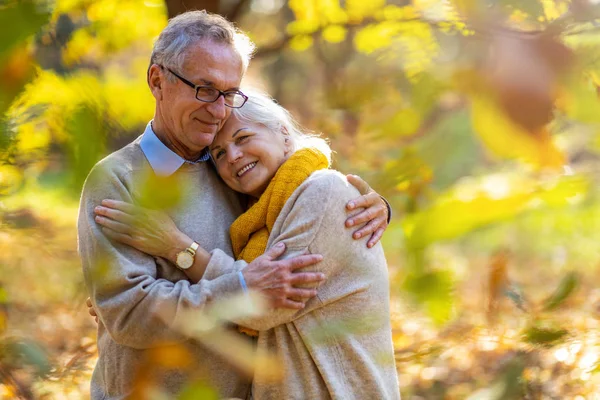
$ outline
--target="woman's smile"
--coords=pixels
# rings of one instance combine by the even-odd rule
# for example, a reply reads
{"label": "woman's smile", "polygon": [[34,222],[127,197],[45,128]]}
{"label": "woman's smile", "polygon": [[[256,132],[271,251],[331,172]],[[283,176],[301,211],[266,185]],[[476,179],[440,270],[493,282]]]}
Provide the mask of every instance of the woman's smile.
{"label": "woman's smile", "polygon": [[237,177],[240,178],[245,175],[256,166],[258,162],[256,161],[255,161],[248,164],[247,164],[236,173]]}

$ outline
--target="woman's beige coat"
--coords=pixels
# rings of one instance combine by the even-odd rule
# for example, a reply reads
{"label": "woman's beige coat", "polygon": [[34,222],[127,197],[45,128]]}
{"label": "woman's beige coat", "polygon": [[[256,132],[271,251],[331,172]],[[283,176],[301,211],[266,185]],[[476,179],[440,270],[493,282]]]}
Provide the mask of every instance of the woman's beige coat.
{"label": "woman's beige coat", "polygon": [[[344,228],[345,204],[360,194],[340,173],[330,170],[323,170],[314,173],[294,192],[283,208],[270,235],[268,247],[283,241],[286,245],[285,259],[309,251],[323,256],[325,260],[309,269],[325,272],[327,279],[318,289],[318,296],[309,300],[303,310],[275,309],[260,318],[234,321],[259,331],[258,350],[276,352],[282,361],[284,379],[274,382],[266,371],[259,370],[254,374],[253,389],[253,400],[306,399],[400,399],[398,381],[394,358],[390,322],[388,269],[381,245],[368,249],[365,240],[352,240],[352,231]],[[236,262],[220,250],[214,250],[204,278],[209,280],[244,266],[244,262]]]}

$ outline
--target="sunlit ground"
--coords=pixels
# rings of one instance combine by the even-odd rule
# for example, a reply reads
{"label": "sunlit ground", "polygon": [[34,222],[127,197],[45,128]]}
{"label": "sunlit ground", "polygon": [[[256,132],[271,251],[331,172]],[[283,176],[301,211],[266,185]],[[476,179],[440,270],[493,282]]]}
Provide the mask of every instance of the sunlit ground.
{"label": "sunlit ground", "polygon": [[[523,372],[526,384],[520,384],[528,398],[594,399],[600,386],[599,342],[600,290],[595,287],[599,276],[592,270],[579,272],[581,283],[572,297],[554,311],[543,313],[539,309],[542,302],[557,285],[564,273],[556,269],[532,263],[520,266],[512,259],[507,266],[509,278],[526,294],[526,312],[518,309],[508,297],[500,296],[491,311],[489,307],[490,257],[483,253],[467,258],[454,243],[437,247],[437,257],[453,259],[458,280],[456,313],[452,322],[438,327],[400,291],[397,275],[402,269],[397,249],[391,248],[397,239],[387,241],[394,297],[392,305],[393,334],[402,395],[406,399],[490,399],[502,394],[508,381],[519,386],[510,374]],[[3,340],[20,337],[40,344],[40,354],[30,356],[34,361],[45,353],[50,361],[45,378],[34,379],[33,367],[10,371],[23,391],[32,390],[36,399],[85,399],[89,394],[89,381],[96,356],[95,323],[87,314],[84,304],[86,295],[76,250],[76,198],[67,199],[64,194],[33,190],[4,201],[4,210],[22,210],[4,213],[4,225],[0,237],[1,294],[0,311],[5,313]],[[523,336],[534,320],[554,333],[564,328],[567,332],[555,341],[539,333],[529,341]],[[19,394],[14,385],[0,385],[0,397],[9,399]],[[388,235],[397,235],[393,226]]]}

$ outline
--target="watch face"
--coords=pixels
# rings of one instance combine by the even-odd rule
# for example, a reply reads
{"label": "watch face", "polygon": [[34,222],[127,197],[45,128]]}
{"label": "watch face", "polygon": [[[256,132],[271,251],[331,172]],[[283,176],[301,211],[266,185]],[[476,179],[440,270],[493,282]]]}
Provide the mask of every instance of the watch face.
{"label": "watch face", "polygon": [[193,256],[189,253],[185,251],[181,252],[177,255],[177,257],[176,262],[178,267],[182,269],[187,269],[191,267],[193,263]]}

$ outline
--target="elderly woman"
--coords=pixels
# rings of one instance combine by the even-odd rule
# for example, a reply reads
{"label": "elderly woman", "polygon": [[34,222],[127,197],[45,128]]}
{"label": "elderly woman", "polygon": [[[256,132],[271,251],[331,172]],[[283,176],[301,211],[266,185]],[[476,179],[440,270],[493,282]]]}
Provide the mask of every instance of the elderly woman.
{"label": "elderly woman", "polygon": [[[298,309],[275,309],[266,311],[261,317],[233,321],[247,328],[246,332],[258,331],[257,350],[275,353],[282,362],[283,380],[273,380],[266,371],[256,370],[253,382],[252,394],[254,399],[396,399],[400,397],[390,328],[388,274],[384,253],[380,243],[369,249],[360,241],[354,240],[343,231],[346,203],[357,197],[358,193],[342,174],[328,168],[331,151],[325,141],[302,131],[287,111],[264,94],[252,93],[245,107],[235,110],[210,147],[210,153],[219,175],[229,187],[252,198],[249,208],[231,226],[230,234],[236,261],[217,249],[209,253],[199,246],[192,266],[184,271],[191,280],[213,279],[220,274],[241,268],[270,248],[284,242],[286,247],[285,258],[305,253],[322,254],[324,260],[314,266],[312,270],[323,272],[328,278],[317,290],[317,295],[305,303],[298,301]],[[98,218],[108,236],[152,255],[173,259],[178,256],[173,250],[187,247],[193,240],[178,230],[168,216],[153,210],[151,218],[144,224],[133,224],[134,206],[119,202],[104,203],[121,212],[111,214],[114,219]]]}

